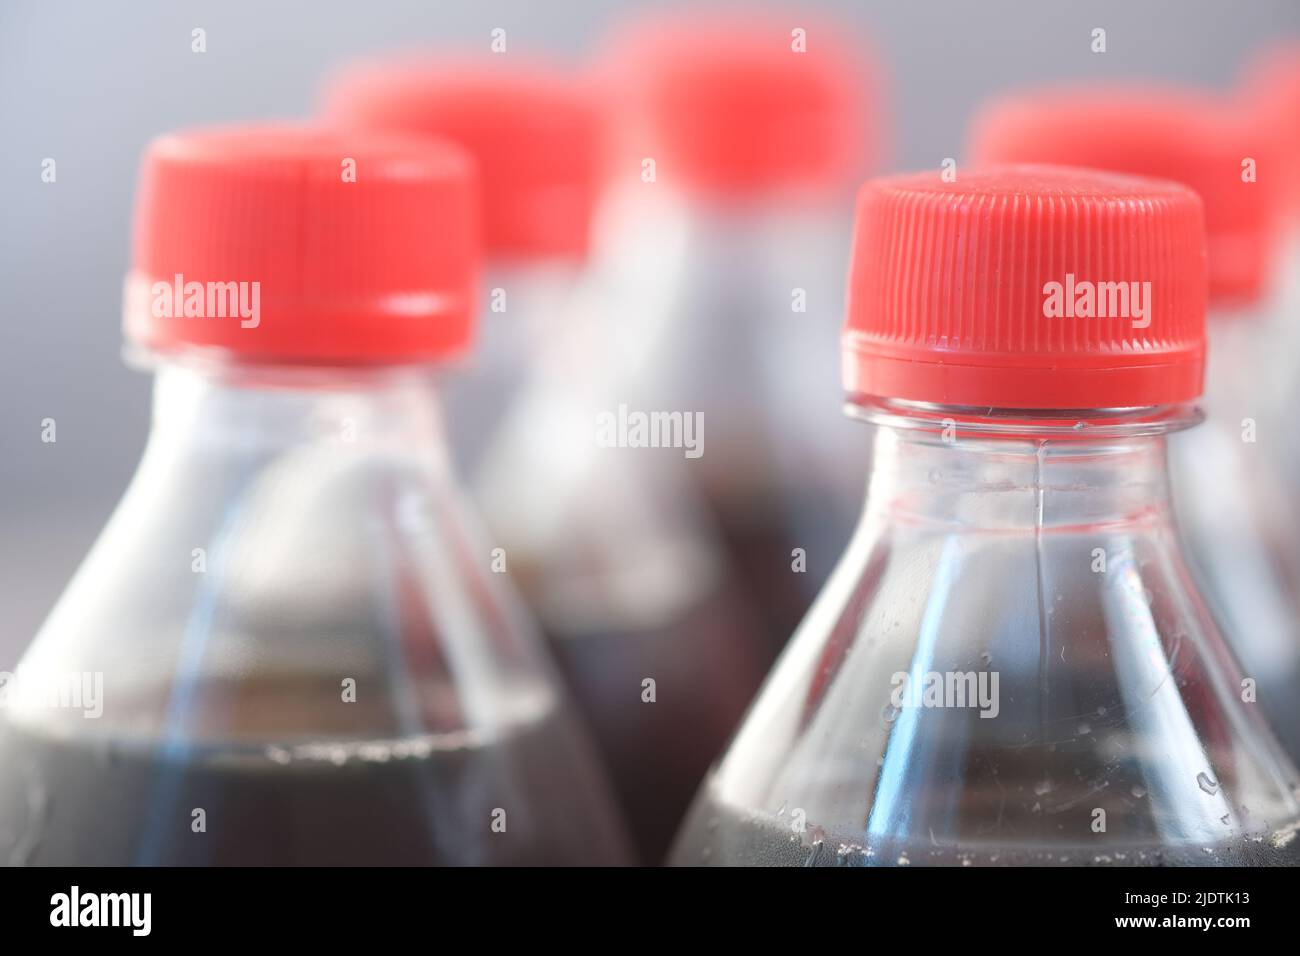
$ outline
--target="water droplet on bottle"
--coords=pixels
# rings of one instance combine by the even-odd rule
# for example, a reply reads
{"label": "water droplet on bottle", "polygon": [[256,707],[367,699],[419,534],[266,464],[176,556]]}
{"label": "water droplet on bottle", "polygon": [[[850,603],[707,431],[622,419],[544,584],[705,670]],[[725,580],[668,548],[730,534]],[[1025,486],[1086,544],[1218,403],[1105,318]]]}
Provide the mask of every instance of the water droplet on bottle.
{"label": "water droplet on bottle", "polygon": [[992,657],[990,652],[986,650],[980,654],[980,660],[986,667],[990,665],[992,660]]}
{"label": "water droplet on bottle", "polygon": [[890,703],[885,706],[882,712],[882,717],[886,723],[891,723],[896,720],[900,712],[899,708]]}
{"label": "water droplet on bottle", "polygon": [[1147,791],[1143,786],[1135,784],[1131,789],[1131,792],[1134,797],[1140,799],[1146,797]]}
{"label": "water droplet on bottle", "polygon": [[1204,772],[1197,774],[1197,783],[1204,792],[1211,795],[1217,794],[1220,785]]}
{"label": "water droplet on bottle", "polygon": [[1039,796],[1042,796],[1052,791],[1052,784],[1050,780],[1044,779],[1035,785],[1034,789],[1034,793]]}

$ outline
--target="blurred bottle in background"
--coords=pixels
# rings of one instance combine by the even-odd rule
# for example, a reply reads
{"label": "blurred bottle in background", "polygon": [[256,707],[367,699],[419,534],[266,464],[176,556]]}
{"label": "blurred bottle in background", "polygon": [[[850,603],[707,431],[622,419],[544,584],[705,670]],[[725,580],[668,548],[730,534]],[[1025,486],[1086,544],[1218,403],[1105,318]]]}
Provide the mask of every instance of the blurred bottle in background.
{"label": "blurred bottle in background", "polygon": [[1239,107],[1275,137],[1276,152],[1260,174],[1273,180],[1272,187],[1280,199],[1277,210],[1281,231],[1274,277],[1279,298],[1279,311],[1286,310],[1293,319],[1287,323],[1293,335],[1300,337],[1299,324],[1294,319],[1300,306],[1300,43],[1287,43],[1264,48],[1248,60],[1238,87]]}
{"label": "blurred bottle in background", "polygon": [[540,345],[565,321],[587,257],[596,189],[599,127],[596,103],[576,73],[561,66],[511,55],[470,58],[411,54],[358,62],[329,80],[323,98],[323,119],[340,126],[431,135],[458,143],[471,153],[478,169],[482,239],[486,265],[477,340],[467,368],[449,375],[445,387],[452,443],[459,469],[472,476],[501,418],[522,385]]}
{"label": "blurred bottle in background", "polygon": [[706,451],[688,469],[718,520],[754,606],[761,611],[771,654],[783,644],[840,552],[860,502],[866,467],[866,441],[839,413],[842,401],[824,371],[836,358],[837,329],[842,306],[842,272],[850,238],[849,199],[874,151],[878,78],[872,50],[841,25],[801,11],[787,14],[695,13],[631,20],[607,42],[595,71],[610,103],[609,169],[596,240],[601,267],[610,278],[609,299],[637,366],[623,385],[629,402],[637,408],[700,413],[704,422]]}
{"label": "blurred bottle in background", "polygon": [[[1094,171],[1018,166],[959,173],[954,183],[934,172],[876,180],[861,192],[844,343],[845,389],[861,417],[878,424],[866,510],[843,559],[791,641],[688,819],[672,857],[682,864],[897,865],[1063,864],[1192,865],[1296,862],[1297,778],[1255,705],[1241,699],[1241,677],[1184,564],[1169,496],[1165,435],[1195,422],[1205,346],[1204,232],[1199,199],[1180,184]],[[1072,280],[1097,287],[1120,276],[1147,283],[1146,314],[1065,315],[1049,295]]]}
{"label": "blurred bottle in background", "polygon": [[[488,257],[517,264],[510,279],[488,278],[485,338],[498,341],[475,374],[452,395],[478,434],[465,436],[483,507],[506,565],[540,619],[571,686],[596,729],[644,861],[658,863],[708,763],[734,728],[767,664],[711,521],[689,482],[682,450],[602,447],[597,432],[601,414],[616,414],[639,358],[606,282],[581,275],[594,199],[596,111],[575,78],[500,55],[473,65],[401,60],[359,65],[337,77],[326,94],[325,113],[339,123],[445,135],[460,141],[479,158]],[[491,312],[494,284],[506,289],[511,305],[502,315]],[[515,398],[507,412],[498,401],[505,393]]]}
{"label": "blurred bottle in background", "polygon": [[1270,325],[1267,374],[1256,377],[1253,385],[1270,404],[1276,436],[1281,445],[1287,492],[1293,497],[1300,493],[1300,435],[1291,422],[1300,399],[1300,44],[1290,43],[1265,48],[1249,61],[1238,89],[1238,107],[1252,117],[1271,137],[1276,154],[1266,159],[1260,175],[1269,177],[1273,192],[1280,197],[1276,212],[1278,235],[1267,310]]}
{"label": "blurred bottle in background", "polygon": [[1277,214],[1282,204],[1282,178],[1267,162],[1277,155],[1276,134],[1228,99],[1207,93],[1140,86],[1030,92],[989,103],[973,123],[972,157],[981,162],[1053,162],[1158,176],[1189,184],[1204,200],[1207,235],[1209,307],[1205,425],[1175,438],[1171,445],[1174,486],[1187,543],[1216,613],[1250,677],[1259,682],[1259,699],[1293,755],[1300,756],[1300,517],[1295,498],[1296,484],[1286,482],[1281,459],[1293,428],[1275,415],[1269,383],[1280,367],[1274,353],[1282,345],[1267,312],[1270,270],[1275,260]]}
{"label": "blurred bottle in background", "polygon": [[602,422],[616,421],[626,392],[617,319],[602,312],[604,299],[598,283],[589,288],[565,333],[552,343],[485,458],[477,488],[482,507],[575,692],[597,734],[644,863],[660,862],[693,792],[754,694],[769,659],[712,517],[688,476],[684,449],[641,447],[603,435]]}
{"label": "blurred bottle in background", "polygon": [[152,429],[144,457],[118,509],[19,665],[0,727],[0,837],[8,862],[45,864],[605,864],[627,860],[624,838],[599,767],[533,632],[461,505],[444,444],[440,402],[427,368],[462,351],[470,340],[478,263],[471,159],[456,147],[429,140],[255,125],[183,132],[153,141],[144,160],[124,310],[127,340],[157,374]]}

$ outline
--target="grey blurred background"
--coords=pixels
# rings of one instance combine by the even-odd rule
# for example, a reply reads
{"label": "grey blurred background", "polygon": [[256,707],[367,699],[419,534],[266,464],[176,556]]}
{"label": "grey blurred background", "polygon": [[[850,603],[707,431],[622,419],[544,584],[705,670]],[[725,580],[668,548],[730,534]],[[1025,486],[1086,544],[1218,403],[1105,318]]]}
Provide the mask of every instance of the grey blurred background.
{"label": "grey blurred background", "polygon": [[[665,6],[644,0],[371,0],[140,2],[0,0],[0,520],[0,670],[14,663],[117,501],[141,452],[148,423],[149,379],[121,364],[118,310],[137,160],[148,138],[180,125],[254,117],[293,117],[311,110],[317,83],[338,60],[394,46],[447,45],[487,51],[491,29],[505,28],[511,52],[550,51],[573,59],[586,55],[611,23],[640,10]],[[780,8],[834,11],[870,36],[890,78],[889,167],[934,167],[946,157],[960,157],[966,119],[984,96],[1023,84],[1093,77],[1147,77],[1215,85],[1230,84],[1243,57],[1262,42],[1300,32],[1300,2],[1292,0],[1096,0],[1081,2],[1035,0],[793,0]],[[1107,31],[1107,53],[1091,53],[1091,32],[1098,26]],[[41,182],[41,163],[48,156],[57,161],[57,183]],[[191,29],[206,29],[207,53],[191,53]],[[57,443],[41,442],[42,419],[57,421]]]}

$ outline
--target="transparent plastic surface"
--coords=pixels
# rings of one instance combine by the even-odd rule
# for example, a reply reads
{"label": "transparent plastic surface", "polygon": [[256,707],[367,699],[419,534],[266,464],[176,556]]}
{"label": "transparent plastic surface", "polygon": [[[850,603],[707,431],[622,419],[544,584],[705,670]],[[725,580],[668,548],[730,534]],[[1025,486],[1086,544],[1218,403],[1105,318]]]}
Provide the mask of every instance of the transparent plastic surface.
{"label": "transparent plastic surface", "polygon": [[541,357],[533,375],[485,458],[476,483],[479,499],[516,580],[540,620],[571,687],[595,730],[644,863],[660,863],[684,811],[714,757],[733,731],[770,662],[707,509],[690,478],[693,461],[678,447],[638,447],[600,440],[598,421],[628,401],[623,386],[640,357],[637,323],[615,326],[596,304],[606,301],[603,286],[586,285],[579,306]]}
{"label": "transparent plastic surface", "polygon": [[741,574],[751,603],[760,609],[774,651],[782,645],[805,611],[846,543],[866,475],[868,445],[862,432],[838,414],[842,396],[837,376],[826,371],[838,367],[845,266],[851,229],[849,196],[795,193],[727,203],[642,186],[616,195],[602,212],[597,237],[607,256],[601,265],[611,277],[607,300],[620,311],[608,319],[644,341],[636,372],[627,382],[628,401],[634,408],[701,413],[705,425],[705,453],[692,464],[691,475],[719,524],[731,559]]}
{"label": "transparent plastic surface", "polygon": [[1180,522],[1207,598],[1242,664],[1246,675],[1257,682],[1259,701],[1293,760],[1300,760],[1300,515],[1295,498],[1296,483],[1285,480],[1284,463],[1291,427],[1269,404],[1268,370],[1276,364],[1264,351],[1279,346],[1261,314],[1223,314],[1210,317],[1206,400],[1209,416],[1204,425],[1171,439],[1173,483]]}
{"label": "transparent plastic surface", "polygon": [[1292,495],[1300,485],[1300,435],[1293,426],[1296,409],[1300,407],[1300,305],[1300,220],[1292,219],[1282,228],[1265,311],[1265,325],[1252,358],[1258,364],[1246,373],[1257,392],[1265,401],[1274,438],[1272,443],[1285,485]]}
{"label": "transparent plastic surface", "polygon": [[567,318],[581,274],[579,262],[542,260],[498,263],[488,271],[481,284],[479,316],[473,348],[457,367],[449,370],[442,385],[448,410],[447,426],[456,469],[462,474],[473,475],[506,414],[528,380],[537,357]]}
{"label": "transparent plastic surface", "polygon": [[0,727],[0,853],[7,862],[38,864],[615,864],[627,859],[623,835],[589,744],[571,715],[538,642],[462,508],[446,465],[434,392],[419,373],[191,368],[168,364],[157,376],[152,433],[140,467],[112,519],[20,663]]}
{"label": "transparent plastic surface", "polygon": [[866,508],[847,552],[762,689],[735,740],[702,790],[677,842],[672,859],[679,864],[901,865],[916,864],[1260,864],[1297,861],[1297,774],[1268,729],[1257,704],[1243,700],[1242,676],[1199,595],[1182,556],[1169,501],[1164,432],[1187,416],[1179,410],[993,419],[989,411],[876,405],[867,412],[880,423]]}

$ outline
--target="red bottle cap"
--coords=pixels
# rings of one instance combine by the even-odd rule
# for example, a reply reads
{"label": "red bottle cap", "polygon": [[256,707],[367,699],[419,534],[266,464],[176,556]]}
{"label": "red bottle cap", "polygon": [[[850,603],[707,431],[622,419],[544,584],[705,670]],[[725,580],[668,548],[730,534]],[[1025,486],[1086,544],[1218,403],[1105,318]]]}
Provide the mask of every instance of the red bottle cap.
{"label": "red bottle cap", "polygon": [[414,362],[443,358],[465,349],[471,338],[478,253],[472,162],[458,147],[422,138],[336,132],[289,124],[207,128],[164,135],[150,144],[144,157],[136,204],[132,262],[125,289],[125,332],[133,342],[158,352],[205,345],[261,362],[338,364]]}
{"label": "red bottle cap", "polygon": [[872,59],[862,43],[848,43],[845,28],[799,11],[783,16],[745,12],[704,14],[693,12],[632,22],[609,42],[601,60],[599,85],[611,98],[611,174],[617,177],[640,175],[645,158],[656,162],[656,180],[731,198],[788,188],[848,186],[864,172],[868,158],[867,120],[877,85],[872,74]]}
{"label": "red bottle cap", "polygon": [[[1004,98],[987,105],[976,118],[972,131],[971,160],[974,164],[1019,163],[1049,163],[1102,169],[1175,180],[1193,187],[1204,200],[1209,258],[1209,296],[1215,306],[1254,302],[1266,292],[1276,208],[1283,176],[1275,161],[1278,143],[1275,134],[1226,100],[1208,93],[1141,87],[1104,87],[1050,90]],[[1257,182],[1243,180],[1243,162],[1254,159]]]}
{"label": "red bottle cap", "polygon": [[945,182],[938,171],[872,180],[860,191],[849,285],[848,316],[843,340],[845,388],[851,394],[951,405],[1021,409],[1087,409],[1153,406],[1191,401],[1201,393],[1205,344],[1205,246],[1201,204],[1195,193],[1176,183],[1094,171],[1055,167],[1014,166],[959,173],[956,182]]}
{"label": "red bottle cap", "polygon": [[1270,47],[1261,52],[1248,63],[1239,90],[1240,98],[1247,113],[1276,134],[1281,148],[1279,169],[1274,174],[1283,180],[1282,189],[1288,211],[1293,215],[1300,211],[1300,43],[1291,42]]}
{"label": "red bottle cap", "polygon": [[322,113],[328,122],[371,129],[386,129],[437,136],[459,143],[473,155],[479,167],[484,248],[488,256],[509,258],[582,257],[587,253],[591,219],[596,196],[599,131],[597,104],[581,80],[557,67],[500,55],[484,59],[441,60],[432,57],[377,60],[359,63],[339,73],[326,88]]}

